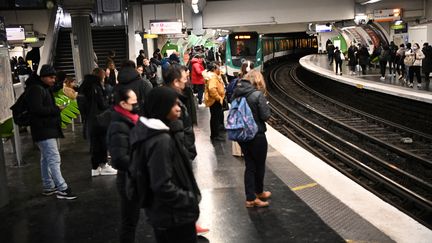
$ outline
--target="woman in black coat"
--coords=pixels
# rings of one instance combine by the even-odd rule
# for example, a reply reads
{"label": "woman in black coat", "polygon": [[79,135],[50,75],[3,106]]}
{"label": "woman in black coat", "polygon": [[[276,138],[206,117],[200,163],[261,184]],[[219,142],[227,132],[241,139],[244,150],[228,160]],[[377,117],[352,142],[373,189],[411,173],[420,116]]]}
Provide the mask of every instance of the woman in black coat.
{"label": "woman in black coat", "polygon": [[348,65],[350,68],[350,73],[351,75],[356,74],[355,72],[355,68],[358,63],[357,62],[357,57],[356,57],[358,50],[356,46],[352,44],[351,45],[348,50]]}
{"label": "woman in black coat", "polygon": [[114,98],[115,105],[111,117],[111,121],[107,136],[108,147],[112,158],[111,162],[113,167],[118,170],[117,179],[117,186],[120,197],[121,219],[121,225],[119,235],[120,241],[121,243],[128,242],[132,243],[135,242],[135,232],[138,221],[139,220],[140,208],[137,202],[133,200],[129,200],[126,195],[126,174],[128,170],[130,162],[130,157],[129,132],[136,124],[139,118],[137,114],[139,107],[137,97],[133,90],[124,88],[115,89]]}
{"label": "woman in black coat", "polygon": [[97,117],[109,108],[107,95],[104,88],[104,80],[100,77],[93,75],[86,75],[82,84],[80,87],[80,92],[84,95],[86,102],[87,110],[84,115],[85,119],[86,134],[90,141],[90,145],[92,169],[91,173],[92,176],[107,175],[114,175],[118,172],[107,164],[108,158],[107,154],[106,137],[107,127],[103,126],[97,119]]}
{"label": "woman in black coat", "polygon": [[364,75],[366,75],[366,70],[367,66],[369,63],[369,53],[367,49],[364,45],[360,45],[362,46],[359,46],[359,50],[357,54],[357,55],[359,62],[360,67],[361,66],[363,76]]}
{"label": "woman in black coat", "polygon": [[266,126],[265,122],[270,118],[271,114],[265,95],[266,91],[264,78],[260,72],[255,70],[252,70],[241,80],[234,91],[233,98],[245,97],[248,104],[253,114],[253,116],[258,128],[258,132],[252,140],[244,142],[238,142],[244,155],[246,168],[244,177],[246,200],[245,206],[249,208],[252,207],[268,207],[270,202],[265,201],[271,197],[271,192],[267,191],[264,191],[264,186],[265,164],[267,155],[268,145],[265,133],[266,131]]}

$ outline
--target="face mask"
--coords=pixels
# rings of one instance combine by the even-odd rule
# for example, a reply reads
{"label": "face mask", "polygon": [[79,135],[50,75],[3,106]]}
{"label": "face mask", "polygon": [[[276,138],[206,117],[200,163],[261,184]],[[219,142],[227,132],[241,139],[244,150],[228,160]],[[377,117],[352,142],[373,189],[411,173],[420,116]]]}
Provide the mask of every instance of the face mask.
{"label": "face mask", "polygon": [[414,51],[418,49],[417,46],[413,46],[412,48]]}
{"label": "face mask", "polygon": [[130,112],[134,114],[138,114],[139,110],[140,112],[140,107],[138,103],[134,104],[132,104],[132,110]]}

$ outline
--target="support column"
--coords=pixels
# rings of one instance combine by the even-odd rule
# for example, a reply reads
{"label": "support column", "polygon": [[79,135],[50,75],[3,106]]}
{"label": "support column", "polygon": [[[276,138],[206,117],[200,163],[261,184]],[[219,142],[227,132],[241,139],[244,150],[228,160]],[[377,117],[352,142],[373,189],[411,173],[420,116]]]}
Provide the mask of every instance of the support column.
{"label": "support column", "polygon": [[[80,79],[81,80],[84,75],[92,73],[94,66],[94,54],[91,31],[90,20],[89,16],[90,12],[83,12],[76,13],[78,12],[72,13],[71,11],[72,27],[72,31],[74,48],[78,47],[79,59],[78,59],[80,66],[80,72],[82,76]],[[74,63],[76,59],[74,55]]]}
{"label": "support column", "polygon": [[142,41],[137,41],[135,35],[135,31],[143,32],[143,28],[141,14],[142,10],[141,9],[141,3],[130,3],[128,7],[128,39],[129,59],[131,60],[135,60],[136,56],[137,57],[140,50],[143,49]]}
{"label": "support column", "polygon": [[83,76],[87,74],[90,74],[95,66],[94,63],[94,51],[93,47],[91,30],[90,21],[90,14],[92,11],[94,4],[94,0],[73,0],[67,1],[65,0],[63,3],[64,8],[70,13],[72,22],[72,41],[73,55],[74,65],[77,76],[77,80],[82,80]]}
{"label": "support column", "polygon": [[203,28],[203,17],[201,12],[197,13],[199,14],[192,13],[192,33],[196,35],[203,35],[205,31]]}

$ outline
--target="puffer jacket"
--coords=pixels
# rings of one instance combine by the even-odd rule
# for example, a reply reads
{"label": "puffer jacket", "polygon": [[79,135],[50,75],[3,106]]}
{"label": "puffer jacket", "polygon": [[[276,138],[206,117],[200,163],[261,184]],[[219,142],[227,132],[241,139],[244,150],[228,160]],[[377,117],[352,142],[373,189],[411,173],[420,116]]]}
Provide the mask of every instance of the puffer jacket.
{"label": "puffer jacket", "polygon": [[[121,69],[118,76],[118,80],[119,82],[116,88],[121,88],[119,87],[127,88],[132,90],[136,93],[139,105],[142,108],[144,107],[144,102],[145,98],[149,92],[150,92],[153,87],[150,81],[141,78],[138,72],[132,67],[126,67]],[[144,109],[140,109],[143,111]]]}
{"label": "puffer jacket", "polygon": [[221,77],[218,75],[212,72],[207,72],[204,74],[206,81],[204,98],[204,102],[207,107],[213,106],[212,105],[216,102],[220,102],[220,104],[223,104],[224,96],[225,98],[225,90],[224,83]]}
{"label": "puffer jacket", "polygon": [[32,137],[35,142],[53,138],[63,138],[64,136],[61,127],[60,109],[56,104],[50,87],[42,82],[39,76],[33,74],[26,82],[27,88],[26,86],[27,93],[25,100],[28,105],[28,108],[31,115],[30,120],[31,133]]}
{"label": "puffer jacket", "polygon": [[205,84],[205,81],[203,75],[204,67],[203,63],[203,59],[197,58],[193,58],[191,61],[192,68],[191,73],[191,83],[194,84]]}
{"label": "puffer jacket", "polygon": [[108,129],[107,136],[107,146],[110,152],[112,158],[111,163],[113,167],[121,172],[125,172],[128,170],[130,162],[130,154],[129,135],[130,131],[135,125],[130,119],[117,112],[114,109],[111,113],[111,120],[110,125]]}
{"label": "puffer jacket", "polygon": [[237,85],[236,89],[234,90],[233,99],[240,97],[246,97],[247,102],[253,114],[254,119],[258,127],[258,133],[262,133],[266,132],[266,126],[265,122],[270,118],[271,114],[270,107],[268,106],[268,102],[262,92],[257,90],[248,80],[241,80]]}
{"label": "puffer jacket", "polygon": [[137,159],[140,162],[145,162],[149,177],[149,187],[151,194],[146,211],[150,224],[154,227],[166,227],[168,228],[196,222],[199,216],[199,209],[198,204],[201,198],[200,192],[194,177],[190,161],[186,150],[183,145],[182,137],[183,127],[181,120],[173,122],[168,126],[160,120],[141,117],[137,124],[132,130],[130,134],[130,143],[133,148],[132,154],[133,160]]}
{"label": "puffer jacket", "polygon": [[408,56],[415,55],[415,60],[413,65],[411,66],[422,66],[422,59],[426,58],[422,51],[418,49],[415,51],[412,49],[411,49],[405,52],[405,56]]}

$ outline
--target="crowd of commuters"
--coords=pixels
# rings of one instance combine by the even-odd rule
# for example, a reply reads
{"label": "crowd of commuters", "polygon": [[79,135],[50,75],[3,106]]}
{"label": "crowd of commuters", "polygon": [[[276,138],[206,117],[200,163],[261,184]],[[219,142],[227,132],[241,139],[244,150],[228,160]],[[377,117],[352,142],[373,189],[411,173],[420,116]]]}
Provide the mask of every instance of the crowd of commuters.
{"label": "crowd of commuters", "polygon": [[[61,71],[56,72],[52,66],[43,65],[39,75],[33,74],[23,77],[28,90],[27,100],[31,117],[31,134],[41,153],[41,171],[43,195],[72,200],[77,198],[63,177],[60,169],[61,159],[58,147],[58,139],[63,137],[60,114],[63,108],[56,105],[53,93],[63,88],[63,93],[71,99],[77,99],[83,125],[83,137],[89,142],[91,176],[116,175],[121,217],[119,234],[120,242],[134,242],[136,229],[142,204],[135,198],[128,196],[127,190],[128,178],[131,174],[132,164],[142,164],[149,176],[148,185],[151,195],[147,199],[145,211],[154,232],[157,242],[197,242],[197,236],[210,231],[195,224],[199,217],[199,204],[201,195],[192,170],[192,161],[197,157],[193,125],[197,123],[196,108],[203,103],[210,109],[210,139],[214,142],[225,142],[224,129],[224,110],[228,109],[229,100],[225,94],[227,79],[220,67],[221,63],[216,61],[219,57],[212,49],[208,50],[200,47],[189,50],[186,66],[179,64],[180,60],[176,52],[167,57],[166,66],[158,48],[149,61],[142,50],[135,61],[124,61],[118,70],[115,65],[115,52],[110,51],[104,68],[95,68],[92,73],[85,75],[79,87],[76,81]],[[263,185],[267,147],[265,122],[271,114],[265,97],[266,93],[264,78],[259,71],[253,71],[253,62],[242,66],[242,71],[231,85],[231,98],[246,97],[258,127],[258,133],[251,141],[239,143],[246,162],[245,175],[245,187],[246,207],[267,207],[271,192],[265,191]],[[158,67],[163,68],[162,77],[156,77]]]}
{"label": "crowd of commuters", "polygon": [[[371,55],[365,45],[359,44],[356,46],[352,43],[347,51],[347,57],[349,70],[349,74],[354,75],[360,72],[364,75],[366,75],[366,70],[370,67],[372,62],[379,64],[380,70],[380,80],[384,81],[386,78],[386,73],[388,69],[388,78],[396,77],[409,87],[414,87],[414,76],[416,77],[418,89],[422,87],[422,77],[423,75],[427,87],[429,87],[430,79],[430,74],[432,70],[432,47],[426,41],[421,49],[419,43],[412,43],[402,44],[398,47],[392,40],[389,44],[381,44],[377,49],[376,47]],[[346,56],[338,49],[340,48],[334,46],[332,42],[328,39],[326,46],[329,64],[332,65],[334,59],[336,66],[336,74],[342,75],[341,65]]]}

